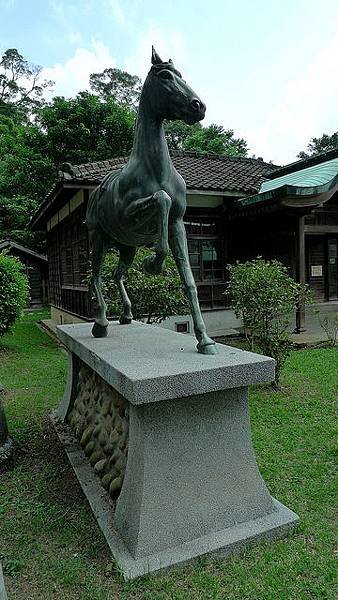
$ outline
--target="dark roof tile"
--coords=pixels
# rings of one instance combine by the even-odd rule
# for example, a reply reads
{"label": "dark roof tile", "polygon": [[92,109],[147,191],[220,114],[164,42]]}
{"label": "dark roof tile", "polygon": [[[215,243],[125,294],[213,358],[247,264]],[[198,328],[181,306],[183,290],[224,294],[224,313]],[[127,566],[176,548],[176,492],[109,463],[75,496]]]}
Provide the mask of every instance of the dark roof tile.
{"label": "dark roof tile", "polygon": [[[175,167],[185,179],[188,190],[196,190],[208,192],[217,192],[225,194],[233,194],[251,195],[258,192],[261,184],[277,166],[257,159],[223,156],[212,154],[199,154],[192,152],[172,152],[171,156]],[[63,184],[90,185],[98,185],[111,170],[122,168],[128,162],[128,157],[117,157],[107,160],[77,165],[66,164],[60,167],[60,178],[54,185],[32,218],[30,226],[35,228],[39,222],[47,207],[51,206],[55,198],[63,188]]]}
{"label": "dark roof tile", "polygon": [[[200,154],[189,152],[182,153],[174,152],[171,154],[174,165],[184,178],[188,189],[194,189],[223,192],[229,192],[233,191],[246,193],[258,191],[261,183],[271,171],[278,167],[256,159]],[[72,180],[77,181],[87,181],[99,183],[106,174],[111,170],[123,167],[127,163],[128,157],[119,157],[109,160],[72,166]]]}

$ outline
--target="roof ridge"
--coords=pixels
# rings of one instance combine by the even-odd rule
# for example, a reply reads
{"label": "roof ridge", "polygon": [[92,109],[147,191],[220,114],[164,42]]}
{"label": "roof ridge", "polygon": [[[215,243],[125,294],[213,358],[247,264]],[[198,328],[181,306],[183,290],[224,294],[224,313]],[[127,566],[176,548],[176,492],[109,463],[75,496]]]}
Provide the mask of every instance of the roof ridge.
{"label": "roof ridge", "polygon": [[269,179],[273,179],[296,171],[319,164],[328,160],[333,160],[334,158],[338,158],[338,148],[335,149],[319,153],[318,154],[301,159],[280,167],[275,170],[266,177]]}
{"label": "roof ridge", "polygon": [[113,157],[109,159],[104,159],[97,161],[92,161],[90,162],[77,164],[73,165],[74,164],[69,163],[73,169],[76,168],[83,168],[83,167],[87,168],[88,166],[95,165],[100,165],[109,162],[109,163],[121,160],[123,161],[129,158],[129,156],[120,156],[118,157]]}
{"label": "roof ridge", "polygon": [[[226,155],[227,154],[222,155],[209,152],[210,153],[198,152],[189,150],[185,151],[177,150],[169,150],[170,156],[175,157],[207,158],[213,160],[237,162],[250,162],[257,163],[260,165],[265,165],[273,169],[281,168],[279,166],[272,163],[268,163],[263,160],[251,157],[234,156]],[[109,159],[104,159],[97,161],[93,161],[85,163],[76,164],[74,165],[69,163],[72,169],[71,170],[92,167],[93,169],[93,165],[101,165],[108,162],[112,164],[120,162],[124,162],[129,159],[129,155],[125,155],[123,156],[113,157]]]}
{"label": "roof ridge", "polygon": [[175,157],[182,156],[194,157],[198,158],[202,157],[225,161],[229,160],[234,162],[249,161],[254,162],[259,164],[263,164],[273,168],[278,168],[278,166],[272,163],[268,163],[265,161],[258,158],[251,157],[235,156],[224,154],[220,154],[209,152],[198,152],[190,150],[183,151],[179,150],[170,150],[170,155]]}

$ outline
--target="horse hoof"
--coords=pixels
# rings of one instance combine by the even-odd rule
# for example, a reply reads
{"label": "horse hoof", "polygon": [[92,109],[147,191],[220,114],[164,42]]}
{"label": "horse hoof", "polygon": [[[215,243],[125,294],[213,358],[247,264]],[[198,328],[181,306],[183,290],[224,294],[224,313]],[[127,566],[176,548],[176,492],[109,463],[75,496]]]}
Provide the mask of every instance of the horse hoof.
{"label": "horse hoof", "polygon": [[199,343],[197,346],[197,349],[199,353],[206,355],[214,355],[218,353],[217,348],[215,343],[211,343],[204,345],[203,345]]}
{"label": "horse hoof", "polygon": [[131,324],[132,322],[132,318],[127,317],[123,315],[121,315],[119,321],[121,325],[127,324]]}
{"label": "horse hoof", "polygon": [[99,338],[106,337],[108,334],[108,325],[105,326],[95,322],[92,328],[92,334],[95,338]]}

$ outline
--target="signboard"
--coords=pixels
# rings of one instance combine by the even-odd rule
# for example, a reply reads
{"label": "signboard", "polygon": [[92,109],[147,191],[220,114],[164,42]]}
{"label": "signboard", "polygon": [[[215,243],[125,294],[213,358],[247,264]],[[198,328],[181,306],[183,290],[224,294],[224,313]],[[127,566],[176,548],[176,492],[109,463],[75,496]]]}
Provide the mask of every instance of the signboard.
{"label": "signboard", "polygon": [[311,277],[322,277],[323,273],[322,265],[311,265]]}

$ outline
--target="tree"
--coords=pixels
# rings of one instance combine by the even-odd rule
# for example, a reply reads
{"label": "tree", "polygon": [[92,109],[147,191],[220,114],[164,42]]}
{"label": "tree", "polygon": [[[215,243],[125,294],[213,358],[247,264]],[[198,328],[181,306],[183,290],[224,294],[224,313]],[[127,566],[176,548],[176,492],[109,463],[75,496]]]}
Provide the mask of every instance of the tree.
{"label": "tree", "polygon": [[27,229],[29,220],[41,200],[51,186],[56,177],[57,171],[52,161],[46,154],[45,141],[44,136],[37,126],[29,122],[22,124],[16,120],[0,114],[0,239],[10,238],[39,251],[43,249],[43,236],[39,233],[34,233]]}
{"label": "tree", "polygon": [[279,384],[281,370],[291,351],[291,343],[289,339],[288,330],[293,312],[301,299],[302,303],[310,302],[310,293],[307,286],[297,283],[288,275],[287,268],[277,260],[267,261],[259,257],[255,260],[228,266],[230,274],[228,288],[231,306],[237,317],[242,319],[246,336],[252,349],[256,348],[265,355],[273,357],[276,361],[275,384]]}
{"label": "tree", "polygon": [[23,273],[24,268],[23,264],[17,259],[2,251],[0,254],[0,337],[8,331],[15,321],[20,315],[23,309],[27,304],[29,296],[29,290],[28,277]]}
{"label": "tree", "polygon": [[52,160],[48,156],[45,136],[36,125],[31,123],[21,124],[8,117],[0,115],[0,196],[10,197],[15,196],[27,196],[32,199],[41,200],[51,185],[57,174],[56,168]]}
{"label": "tree", "polygon": [[0,62],[0,113],[10,115],[14,112],[18,112],[22,115],[30,112],[41,104],[43,93],[53,85],[53,82],[45,80],[41,77],[41,66],[32,65],[19,53],[17,49],[12,48],[5,51]]}
{"label": "tree", "polygon": [[202,128],[202,126],[199,122],[193,125],[189,125],[181,121],[176,120],[174,121],[167,121],[164,126],[166,139],[170,150],[184,151],[185,143],[188,137]]}
{"label": "tree", "polygon": [[37,201],[25,196],[14,196],[10,198],[6,197],[0,195],[0,240],[10,239],[39,252],[45,252],[45,232],[33,232],[28,227],[29,220],[39,205]]}
{"label": "tree", "polygon": [[325,134],[318,138],[311,138],[309,143],[307,147],[307,152],[302,151],[298,154],[298,158],[304,159],[321,153],[336,149],[338,149],[338,131],[331,135]]}
{"label": "tree", "polygon": [[[133,264],[129,270],[126,280],[126,286],[132,305],[133,316],[137,321],[145,317],[148,323],[159,323],[169,316],[180,314],[187,314],[189,310],[189,305],[184,293],[174,260],[171,255],[167,257],[164,272],[160,275],[146,275],[143,270],[143,260],[154,252],[148,249],[139,249]],[[117,317],[122,313],[122,306],[118,289],[113,279],[113,274],[118,262],[118,255],[115,251],[108,254],[105,260],[102,273],[103,290],[108,307],[108,314]]]}
{"label": "tree", "polygon": [[246,157],[248,149],[246,141],[241,138],[234,138],[234,134],[233,130],[225,130],[221,125],[212,124],[212,125],[193,130],[191,134],[187,136],[183,143],[183,150],[190,150],[201,153],[210,153],[240,157]]}
{"label": "tree", "polygon": [[112,96],[103,101],[96,95],[86,92],[81,92],[74,98],[56,97],[39,111],[38,121],[45,135],[46,153],[56,166],[64,162],[76,164],[108,159],[117,156],[128,154],[132,147],[135,113],[126,106],[118,104]]}
{"label": "tree", "polygon": [[135,75],[131,75],[127,72],[116,68],[106,68],[103,72],[90,74],[90,86],[93,92],[106,100],[111,97],[119,104],[126,105],[135,109],[139,101],[142,85],[141,79]]}

